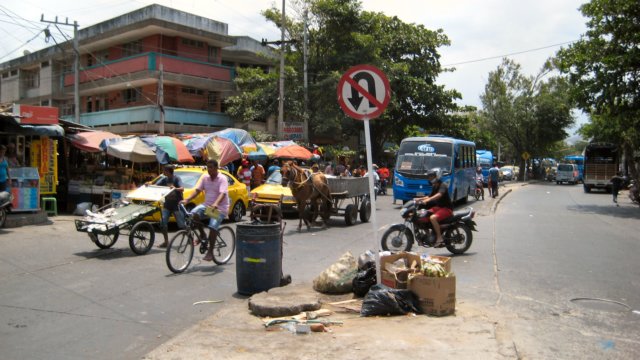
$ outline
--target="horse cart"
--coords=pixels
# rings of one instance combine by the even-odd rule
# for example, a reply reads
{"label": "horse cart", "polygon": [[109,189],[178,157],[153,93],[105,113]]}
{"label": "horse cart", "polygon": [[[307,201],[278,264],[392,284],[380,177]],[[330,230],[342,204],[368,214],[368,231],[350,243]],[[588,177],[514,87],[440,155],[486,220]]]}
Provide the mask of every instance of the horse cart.
{"label": "horse cart", "polygon": [[361,222],[368,222],[371,214],[371,203],[369,195],[369,179],[365,177],[354,178],[350,177],[337,177],[327,176],[327,180],[331,193],[332,206],[330,212],[331,216],[343,216],[347,225],[351,225],[355,224],[359,214]]}
{"label": "horse cart", "polygon": [[161,201],[172,190],[166,187],[145,185],[129,193],[125,199],[115,201],[99,209],[95,212],[89,212],[83,219],[75,220],[75,224],[77,232],[86,232],[93,243],[101,249],[107,249],[113,246],[120,235],[128,235],[130,248],[136,255],[144,255],[152,248],[155,238],[155,233],[153,222],[145,221],[144,218],[160,210],[162,205]]}

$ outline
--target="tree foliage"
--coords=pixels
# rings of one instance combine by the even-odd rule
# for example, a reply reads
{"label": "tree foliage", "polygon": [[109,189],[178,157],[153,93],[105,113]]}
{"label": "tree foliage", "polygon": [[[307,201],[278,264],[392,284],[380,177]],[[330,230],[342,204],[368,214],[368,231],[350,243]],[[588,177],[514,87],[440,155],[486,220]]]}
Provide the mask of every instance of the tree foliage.
{"label": "tree foliage", "polygon": [[[545,66],[537,77],[526,76],[522,74],[520,65],[509,59],[504,59],[502,63],[496,70],[489,73],[489,79],[481,98],[484,107],[483,114],[487,121],[489,130],[495,134],[498,141],[507,143],[517,155],[527,152],[534,157],[543,157],[548,156],[555,143],[568,137],[565,129],[574,123],[571,111],[571,104],[568,94],[568,83],[562,77],[553,77],[543,80],[549,74],[550,66]],[[524,169],[524,160],[521,165]]]}
{"label": "tree foliage", "polygon": [[[640,4],[637,0],[592,0],[579,8],[587,19],[588,30],[579,40],[568,47],[559,51],[557,55],[559,69],[567,74],[574,90],[571,94],[580,108],[591,115],[591,122],[581,128],[580,132],[586,138],[601,141],[608,141],[620,144],[628,158],[633,158],[634,152],[640,148]],[[630,169],[637,179],[638,161],[636,157],[636,166]]]}

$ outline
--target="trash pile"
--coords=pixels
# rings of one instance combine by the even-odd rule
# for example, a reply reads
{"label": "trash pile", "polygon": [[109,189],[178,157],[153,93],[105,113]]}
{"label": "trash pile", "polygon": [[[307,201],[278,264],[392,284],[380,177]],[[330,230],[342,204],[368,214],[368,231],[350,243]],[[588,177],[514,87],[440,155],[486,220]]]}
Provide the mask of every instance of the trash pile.
{"label": "trash pile", "polygon": [[[313,280],[313,289],[320,293],[333,295],[354,293],[355,297],[344,301],[310,304],[306,312],[295,308],[295,314],[263,318],[265,328],[271,330],[275,328],[284,329],[296,334],[331,331],[331,325],[342,325],[342,321],[333,321],[325,317],[332,315],[334,311],[321,307],[325,306],[360,315],[361,317],[418,314],[437,316],[452,315],[455,311],[455,299],[456,281],[455,275],[451,270],[451,261],[449,257],[421,255],[410,252],[395,253],[385,252],[380,253],[381,275],[381,283],[377,284],[375,258],[374,252],[367,251],[356,260],[350,252],[343,254],[338,261],[330,266]],[[282,308],[278,308],[278,315],[283,315]],[[253,311],[254,315],[265,316],[259,312]]]}

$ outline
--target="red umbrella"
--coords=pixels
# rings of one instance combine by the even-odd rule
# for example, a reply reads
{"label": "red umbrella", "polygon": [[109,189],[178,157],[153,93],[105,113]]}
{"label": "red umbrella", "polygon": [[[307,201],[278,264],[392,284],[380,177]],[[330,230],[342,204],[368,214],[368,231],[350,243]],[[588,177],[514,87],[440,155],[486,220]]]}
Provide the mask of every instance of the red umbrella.
{"label": "red umbrella", "polygon": [[312,157],[312,153],[304,147],[297,145],[288,145],[277,149],[273,155],[274,158],[286,158],[304,160],[308,160]]}
{"label": "red umbrella", "polygon": [[115,139],[120,139],[120,136],[106,131],[89,131],[87,132],[83,132],[71,135],[69,137],[71,144],[80,149],[89,152],[100,152],[106,150],[100,146],[104,140]]}

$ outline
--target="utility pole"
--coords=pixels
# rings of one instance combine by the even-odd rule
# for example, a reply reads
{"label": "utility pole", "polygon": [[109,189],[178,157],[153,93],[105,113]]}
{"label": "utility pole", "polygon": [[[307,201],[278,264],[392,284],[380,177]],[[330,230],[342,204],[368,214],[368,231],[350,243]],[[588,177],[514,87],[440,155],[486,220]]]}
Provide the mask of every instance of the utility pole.
{"label": "utility pole", "polygon": [[54,21],[44,20],[44,13],[41,16],[41,22],[50,23],[55,25],[59,25],[74,26],[74,33],[73,46],[75,55],[74,66],[74,104],[75,122],[79,124],[80,122],[80,110],[79,87],[79,66],[80,58],[79,49],[78,28],[79,26],[76,20],[70,24],[67,17],[64,23],[58,21],[58,17],[56,16]]}
{"label": "utility pole", "polygon": [[165,111],[164,106],[163,83],[163,65],[161,62],[160,67],[159,82],[158,87],[159,85],[158,94],[158,101],[160,113],[159,135],[164,135],[165,133]]}
{"label": "utility pole", "polygon": [[285,1],[287,0],[282,0],[282,9],[281,32],[281,43],[280,66],[279,89],[279,102],[278,125],[278,140],[282,140],[284,132],[283,130],[284,124],[284,78],[285,50],[285,23],[286,19],[285,14]]}
{"label": "utility pole", "polygon": [[305,8],[304,12],[303,47],[303,80],[304,102],[304,110],[305,118],[304,116],[303,134],[304,142],[309,143],[308,114],[308,53],[308,49],[307,45],[308,41],[308,9]]}

